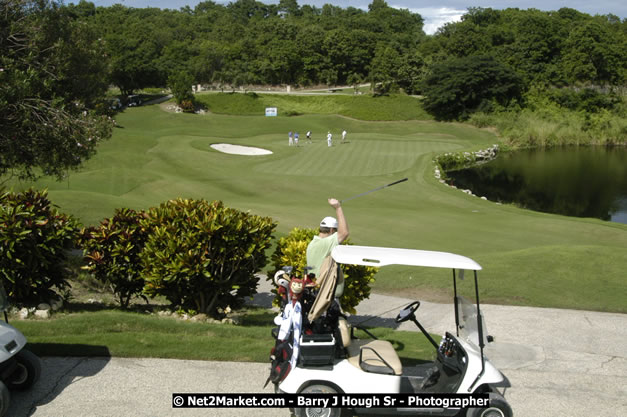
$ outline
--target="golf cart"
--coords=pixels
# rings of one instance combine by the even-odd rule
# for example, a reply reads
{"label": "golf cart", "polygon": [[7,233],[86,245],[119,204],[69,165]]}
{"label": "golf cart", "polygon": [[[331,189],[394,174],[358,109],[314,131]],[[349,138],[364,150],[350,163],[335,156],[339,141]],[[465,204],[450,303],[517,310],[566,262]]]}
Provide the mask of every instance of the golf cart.
{"label": "golf cart", "polygon": [[9,389],[14,390],[25,390],[29,388],[38,381],[41,373],[41,364],[38,357],[24,348],[26,344],[26,339],[20,331],[8,324],[8,319],[6,311],[8,308],[8,302],[5,290],[0,282],[0,311],[4,312],[5,321],[0,320],[0,417],[5,415],[9,407],[10,398]]}
{"label": "golf cart", "polygon": [[142,104],[142,101],[140,95],[129,95],[127,98],[127,107],[133,107],[138,106]]}
{"label": "golf cart", "polygon": [[[331,307],[309,324],[303,317],[304,329],[300,341],[298,363],[274,386],[278,392],[293,394],[305,393],[330,394],[405,394],[416,395],[433,393],[454,394],[488,393],[490,403],[488,407],[467,409],[453,408],[353,408],[350,415],[431,415],[477,417],[512,417],[512,410],[496,387],[509,387],[507,379],[489,361],[484,354],[485,343],[488,339],[479,305],[477,271],[482,268],[471,259],[450,253],[403,249],[339,245],[330,254],[337,264],[350,264],[381,267],[388,265],[399,265],[444,268],[451,268],[453,272],[454,305],[456,329],[453,333],[447,332],[438,345],[418,320],[416,313],[420,305],[419,301],[413,302],[399,312],[395,322],[413,321],[437,351],[435,361],[404,368],[391,342],[375,339],[356,339],[344,317],[328,320]],[[476,304],[457,294],[458,279],[463,279],[464,270],[474,272]],[[339,416],[343,411],[338,408],[294,408],[296,416]],[[314,321],[323,319],[338,325],[330,334],[307,334],[306,326],[314,327]],[[323,296],[324,283],[315,298]]]}

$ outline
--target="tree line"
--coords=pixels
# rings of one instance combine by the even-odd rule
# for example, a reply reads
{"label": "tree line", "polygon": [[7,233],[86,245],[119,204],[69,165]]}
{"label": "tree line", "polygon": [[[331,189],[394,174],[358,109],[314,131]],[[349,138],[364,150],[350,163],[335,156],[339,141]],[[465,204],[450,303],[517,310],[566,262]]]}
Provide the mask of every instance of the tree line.
{"label": "tree line", "polygon": [[325,5],[321,8],[298,4],[296,0],[281,0],[278,5],[268,5],[252,0],[239,0],[223,5],[209,1],[201,2],[194,9],[164,10],[154,8],[136,9],[123,6],[97,7],[83,0],[79,4],[66,6],[67,11],[74,19],[84,22],[104,40],[110,67],[110,81],[125,92],[149,86],[164,86],[172,73],[189,72],[197,83],[224,83],[237,86],[247,84],[333,85],[366,82],[389,84],[391,88],[401,88],[408,93],[421,93],[423,80],[436,65],[458,58],[487,55],[514,71],[525,83],[540,82],[563,86],[584,83],[611,85],[624,85],[627,57],[627,23],[614,15],[592,16],[567,8],[549,12],[535,10],[470,8],[460,22],[447,24],[431,37],[424,34],[422,17],[418,14],[389,7],[384,0],[373,0],[366,10]]}
{"label": "tree line", "polygon": [[119,4],[101,8],[86,0],[67,5],[56,0],[7,0],[0,2],[0,173],[32,178],[42,174],[63,178],[69,169],[74,169],[93,154],[98,142],[110,136],[113,121],[107,118],[105,95],[110,85],[116,85],[125,96],[147,87],[169,87],[177,91],[191,83],[237,87],[249,85],[354,85],[369,81],[376,95],[398,92],[423,95],[425,109],[441,120],[466,120],[474,113],[528,107],[530,103],[546,103],[571,110],[606,114],[581,121],[583,127],[607,125],[606,119],[613,119],[613,137],[620,137],[625,129],[618,121],[625,116],[624,89],[627,71],[627,22],[613,15],[593,16],[568,8],[547,12],[536,10],[470,8],[460,22],[449,23],[430,36],[423,32],[423,18],[418,14],[390,7],[384,0],[372,0],[367,11],[351,7],[299,5],[296,0],[282,0],[275,6],[252,0],[237,0],[224,5],[209,1],[176,10],[152,8],[131,8]]}

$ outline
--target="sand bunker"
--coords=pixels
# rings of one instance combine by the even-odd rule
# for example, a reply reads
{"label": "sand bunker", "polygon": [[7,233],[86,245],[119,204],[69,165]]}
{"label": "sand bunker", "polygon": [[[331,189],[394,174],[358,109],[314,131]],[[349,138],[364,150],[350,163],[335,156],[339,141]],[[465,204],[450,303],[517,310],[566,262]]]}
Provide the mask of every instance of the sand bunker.
{"label": "sand bunker", "polygon": [[274,153],[268,150],[260,148],[236,145],[228,144],[212,144],[210,147],[221,152],[230,154],[245,155],[254,155],[252,156],[261,155],[268,155]]}

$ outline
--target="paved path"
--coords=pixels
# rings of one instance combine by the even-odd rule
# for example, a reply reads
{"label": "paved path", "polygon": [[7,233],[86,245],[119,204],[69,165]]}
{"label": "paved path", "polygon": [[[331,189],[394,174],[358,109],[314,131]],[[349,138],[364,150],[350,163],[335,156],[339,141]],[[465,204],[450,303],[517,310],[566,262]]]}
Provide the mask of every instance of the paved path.
{"label": "paved path", "polygon": [[[583,417],[600,416],[627,417],[627,315],[582,311],[485,305],[483,309],[489,333],[497,339],[486,350],[488,356],[513,384],[505,394],[517,417]],[[271,392],[271,388],[262,389],[268,370],[268,364],[150,359],[99,358],[44,358],[42,380],[28,393],[14,393],[8,417],[43,416],[81,417],[86,416],[288,416],[288,410],[268,409],[212,409],[196,410],[171,408],[172,392]],[[393,320],[399,309],[411,300],[373,294],[371,298],[361,303],[353,320],[357,322],[373,317],[367,324],[395,326]],[[423,302],[417,313],[419,319],[429,331],[440,334],[447,329],[455,329],[452,305]],[[254,297],[258,304],[267,304],[271,296],[263,292]],[[399,328],[413,331],[411,323],[405,323]],[[268,290],[264,283],[259,290]]]}

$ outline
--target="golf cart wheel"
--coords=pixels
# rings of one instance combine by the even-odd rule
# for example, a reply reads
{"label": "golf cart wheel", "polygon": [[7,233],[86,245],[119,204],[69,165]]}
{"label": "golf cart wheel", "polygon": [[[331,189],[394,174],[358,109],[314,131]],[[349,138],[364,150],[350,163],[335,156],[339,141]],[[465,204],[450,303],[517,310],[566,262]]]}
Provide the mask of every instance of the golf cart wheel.
{"label": "golf cart wheel", "polygon": [[502,395],[497,393],[491,392],[489,394],[489,406],[484,408],[471,408],[467,410],[466,417],[513,417],[513,413],[511,408]]}
{"label": "golf cart wheel", "polygon": [[24,390],[29,388],[38,381],[41,374],[41,363],[38,357],[28,350],[22,350],[16,354],[15,358],[17,362],[17,367],[7,382],[8,388],[14,390]]}
{"label": "golf cart wheel", "polygon": [[[308,407],[303,408],[296,408],[294,409],[296,417],[340,417],[342,410],[337,408],[328,408]],[[326,385],[312,385],[301,391],[302,394],[313,393],[331,394],[335,394],[338,392],[336,390]]]}
{"label": "golf cart wheel", "polygon": [[10,395],[9,391],[7,387],[4,383],[0,381],[0,417],[6,416],[5,415],[8,410],[10,401]]}

